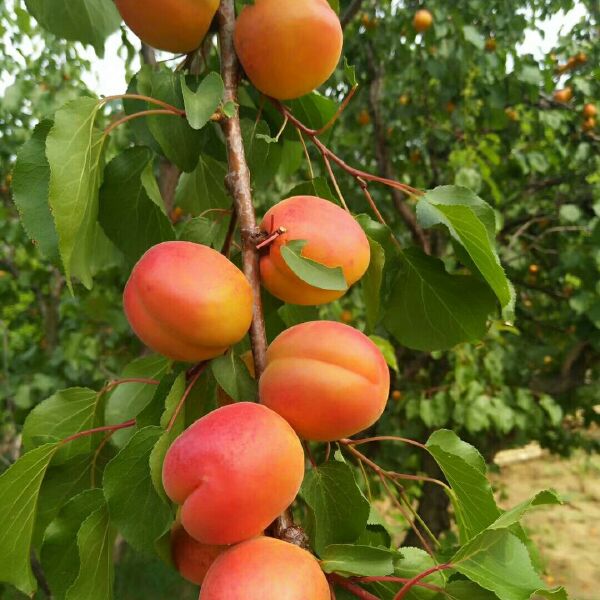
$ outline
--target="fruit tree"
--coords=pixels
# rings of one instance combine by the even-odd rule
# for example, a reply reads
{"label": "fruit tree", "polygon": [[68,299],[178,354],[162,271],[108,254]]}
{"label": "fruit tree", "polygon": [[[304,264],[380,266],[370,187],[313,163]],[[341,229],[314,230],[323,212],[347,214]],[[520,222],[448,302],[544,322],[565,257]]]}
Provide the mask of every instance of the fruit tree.
{"label": "fruit tree", "polygon": [[[108,337],[124,354],[139,353],[125,368],[115,359],[106,378],[90,369],[63,378],[70,387],[48,390],[13,415],[22,445],[0,477],[0,580],[8,590],[66,600],[106,600],[115,596],[115,563],[122,544],[200,587],[199,600],[475,600],[567,599],[567,591],[545,585],[537,553],[520,520],[535,507],[562,503],[556,491],[545,490],[509,510],[499,509],[485,466],[497,449],[535,438],[558,452],[589,443],[565,425],[565,414],[585,424],[594,420],[599,318],[597,242],[600,230],[596,65],[598,9],[592,5],[574,40],[561,42],[560,58],[540,64],[515,50],[527,26],[572,1],[523,2],[524,16],[502,2],[414,2],[339,0],[52,0],[28,0],[6,20],[18,41],[35,18],[51,46],[60,43],[80,75],[76,41],[102,51],[105,40],[120,27],[126,51],[135,35],[141,39],[143,64],[135,73],[130,53],[128,86],[120,95],[98,96],[62,77],[70,93],[33,117],[27,105],[7,130],[11,193],[23,227],[61,287],[47,303],[49,312],[79,296],[111,306],[110,318],[123,326]],[[392,505],[399,527],[379,511],[382,496]]]}

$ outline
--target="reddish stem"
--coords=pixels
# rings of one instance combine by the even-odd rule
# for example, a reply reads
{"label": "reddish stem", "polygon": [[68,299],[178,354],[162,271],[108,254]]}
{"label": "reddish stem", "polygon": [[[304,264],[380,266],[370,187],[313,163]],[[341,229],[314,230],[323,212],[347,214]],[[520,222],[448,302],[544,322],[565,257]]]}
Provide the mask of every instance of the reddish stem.
{"label": "reddish stem", "polygon": [[136,425],[136,419],[132,419],[117,425],[104,426],[80,432],[64,439],[60,442],[62,446],[63,445],[70,442],[83,437],[92,435],[96,433],[105,432],[110,432],[114,433],[116,431],[132,427]]}
{"label": "reddish stem", "polygon": [[[407,584],[410,580],[409,578],[405,578],[393,576],[367,576],[365,577],[353,577],[352,580],[357,582],[364,583],[386,582]],[[421,582],[419,582],[415,585],[440,593],[446,593],[444,589],[438,586],[433,585]]]}
{"label": "reddish stem", "polygon": [[287,229],[284,227],[279,227],[278,229],[262,242],[256,245],[256,249],[259,250],[273,243],[277,238],[286,233],[287,233]]}
{"label": "reddish stem", "polygon": [[108,383],[105,387],[100,390],[100,394],[106,393],[118,386],[129,383],[138,383],[152,385],[157,385],[160,383],[158,380],[143,378],[125,378],[127,379],[117,380]]}
{"label": "reddish stem", "polygon": [[102,99],[104,103],[116,100],[122,100],[126,99],[137,100],[145,101],[145,102],[161,106],[171,112],[179,114],[181,116],[185,116],[185,111],[165,102],[148,96],[136,94],[124,94],[120,95],[116,95],[105,97]]}
{"label": "reddish stem", "polygon": [[435,566],[419,574],[413,578],[409,580],[406,584],[398,593],[394,598],[394,600],[402,600],[402,598],[405,598],[409,591],[415,586],[423,579],[432,574],[436,572],[453,568],[452,564],[446,563],[444,564]]}
{"label": "reddish stem", "polygon": [[142,117],[146,116],[159,115],[168,115],[181,117],[183,116],[168,109],[150,109],[152,110],[147,110],[128,115],[114,122],[109,126],[105,129],[104,134],[106,136],[119,126],[129,121]]}
{"label": "reddish stem", "polygon": [[314,131],[316,136],[320,135],[326,131],[333,126],[333,125],[339,118],[355,94],[359,86],[355,84],[351,89],[349,93],[339,106],[335,114],[324,126],[317,130]]}
{"label": "reddish stem", "polygon": [[178,404],[172,416],[166,429],[167,433],[171,431],[187,399],[193,388],[204,371],[208,363],[206,362],[194,372],[183,395]]}
{"label": "reddish stem", "polygon": [[350,592],[358,598],[362,600],[381,600],[366,590],[361,587],[357,584],[347,579],[336,574],[328,574],[328,579],[338,586],[345,589]]}
{"label": "reddish stem", "polygon": [[374,437],[365,438],[357,439],[344,439],[340,440],[341,444],[354,446],[361,445],[367,443],[383,441],[395,441],[404,443],[412,445],[420,448],[427,451],[427,447],[423,444],[417,441],[412,439],[395,436],[378,436]]}

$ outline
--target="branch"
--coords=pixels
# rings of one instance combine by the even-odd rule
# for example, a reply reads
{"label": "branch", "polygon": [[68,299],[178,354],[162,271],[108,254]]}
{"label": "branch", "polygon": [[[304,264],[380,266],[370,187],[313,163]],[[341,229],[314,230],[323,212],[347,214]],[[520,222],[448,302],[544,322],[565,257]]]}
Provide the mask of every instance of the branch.
{"label": "branch", "polygon": [[348,591],[358,598],[362,600],[380,600],[379,598],[361,587],[357,584],[352,582],[347,579],[336,574],[329,574],[328,579],[336,585]]}
{"label": "branch", "polygon": [[[221,124],[227,148],[229,170],[226,181],[233,199],[240,228],[242,247],[243,270],[252,288],[254,297],[253,318],[250,333],[256,376],[257,381],[266,367],[267,341],[261,295],[259,256],[256,246],[260,236],[260,231],[257,225],[252,198],[250,173],[245,156],[239,115],[237,110],[233,117],[223,118]],[[224,103],[231,102],[237,104],[237,95],[240,76],[240,67],[235,51],[233,39],[235,23],[235,0],[222,0],[217,14],[221,60],[221,75],[225,86]],[[289,509],[273,524],[273,529],[281,534],[293,526],[293,519]]]}

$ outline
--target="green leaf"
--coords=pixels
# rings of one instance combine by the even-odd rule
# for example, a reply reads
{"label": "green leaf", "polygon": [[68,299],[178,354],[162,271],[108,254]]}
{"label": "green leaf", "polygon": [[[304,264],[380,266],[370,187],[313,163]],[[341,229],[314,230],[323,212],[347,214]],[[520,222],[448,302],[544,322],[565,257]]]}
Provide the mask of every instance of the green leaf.
{"label": "green leaf", "polygon": [[327,573],[338,573],[345,576],[385,576],[394,573],[394,561],[401,556],[398,552],[384,548],[345,544],[335,544],[327,546],[321,555],[321,569]]}
{"label": "green leaf", "polygon": [[79,574],[65,596],[65,600],[112,600],[114,575],[113,552],[115,533],[111,526],[107,506],[102,506],[88,517],[82,524],[77,536],[77,541],[80,565]]}
{"label": "green leaf", "polygon": [[211,366],[212,372],[217,382],[230,397],[237,402],[242,401],[255,402],[258,397],[258,388],[256,380],[252,377],[243,361],[231,351],[211,361]]}
{"label": "green leaf", "polygon": [[[112,392],[106,404],[105,417],[106,424],[111,425],[118,424],[138,416],[152,399],[156,390],[155,386],[142,383],[127,383],[119,386]],[[170,363],[167,359],[159,355],[151,355],[134,360],[125,367],[121,375],[122,379],[136,378],[159,379],[167,372]],[[110,440],[120,447],[132,436],[132,431],[117,431]]]}
{"label": "green leaf", "polygon": [[[406,547],[401,548],[402,558],[396,562],[396,567],[394,572],[394,576],[410,579],[423,572],[433,567],[437,564],[429,554],[420,548]],[[427,600],[437,597],[437,592],[421,587],[414,587],[407,596],[407,600]],[[441,572],[437,572],[430,575],[423,580],[427,584],[443,587],[445,582],[444,576]]]}
{"label": "green leaf", "polygon": [[231,215],[220,212],[218,213],[213,213],[213,218],[203,217],[198,217],[191,219],[185,223],[179,235],[178,239],[184,241],[188,241],[212,247],[220,251],[224,244],[229,226]]}
{"label": "green leaf", "polygon": [[305,240],[294,240],[288,242],[280,248],[281,255],[289,268],[303,281],[319,289],[338,291],[346,291],[348,287],[343,271],[341,267],[336,267],[332,268],[302,256],[302,250],[307,243]]}
{"label": "green leaf", "polygon": [[40,560],[54,598],[58,600],[63,600],[69,588],[73,583],[77,575],[79,567],[79,555],[77,543],[77,534],[83,522],[93,513],[105,505],[101,489],[85,490],[73,498],[61,509],[57,517],[52,521],[46,533],[40,555]]}
{"label": "green leaf", "polygon": [[40,488],[48,466],[58,448],[58,444],[46,444],[29,452],[22,457],[0,476],[0,512],[3,524],[0,530],[0,581],[12,584],[24,593],[30,594],[36,590],[36,582],[31,569],[30,555]]}
{"label": "green leaf", "polygon": [[151,246],[176,238],[170,221],[164,211],[164,206],[159,206],[149,195],[143,182],[152,189],[152,183],[157,184],[151,172],[148,180],[148,169],[152,167],[153,153],[146,147],[133,147],[116,156],[106,167],[104,179],[100,194],[99,222],[109,238],[123,253],[130,264],[135,264]]}
{"label": "green leaf", "polygon": [[382,353],[389,367],[393,369],[397,372],[399,372],[399,368],[395,349],[391,342],[388,340],[379,336],[371,335],[368,337],[372,340]]}
{"label": "green leaf", "polygon": [[114,4],[109,0],[70,0],[66,2],[62,0],[25,0],[27,9],[40,25],[58,37],[73,41],[79,41],[93,46],[100,55],[102,53],[104,42],[109,35],[118,29],[121,22],[121,18]]}
{"label": "green leaf", "polygon": [[447,430],[439,430],[431,435],[426,444],[427,449],[439,465],[454,492],[450,496],[453,502],[462,542],[469,540],[492,524],[502,514],[496,504],[490,484],[486,477],[485,462],[477,450],[470,445],[460,440],[454,432]]}
{"label": "green leaf", "polygon": [[46,153],[50,167],[49,203],[53,214],[59,241],[59,248],[68,284],[72,288],[72,277],[78,277],[87,288],[91,288],[93,275],[91,267],[95,248],[98,206],[98,192],[102,174],[105,136],[94,125],[100,106],[98,99],[83,97],[69,103],[56,112],[54,125],[47,138]]}
{"label": "green leaf", "polygon": [[400,271],[394,283],[384,319],[385,326],[401,344],[413,349],[428,351],[449,349],[461,342],[480,340],[487,332],[487,318],[496,308],[495,299],[488,286],[473,276],[459,275],[451,275],[446,272],[442,261],[428,256],[416,248],[410,248],[402,252]]}
{"label": "green leaf", "polygon": [[543,490],[531,498],[525,501],[505,512],[495,521],[489,527],[489,529],[496,529],[507,528],[519,522],[524,515],[532,509],[544,505],[559,505],[563,503],[557,493],[553,490]]}
{"label": "green leaf", "polygon": [[53,125],[52,121],[46,120],[39,123],[34,130],[32,136],[19,150],[15,167],[13,173],[13,196],[15,204],[19,212],[21,222],[30,239],[35,243],[45,257],[52,261],[58,259],[58,239],[48,201],[50,169],[45,153],[46,139]]}
{"label": "green leaf", "polygon": [[455,186],[445,186],[426,193],[417,205],[417,215],[422,226],[429,227],[440,223],[446,226],[453,238],[463,246],[481,274],[494,291],[502,306],[506,307],[511,303],[513,293],[495,248],[495,218],[493,209],[468,189]]}
{"label": "green leaf", "polygon": [[324,177],[317,177],[311,180],[302,182],[298,184],[287,193],[285,197],[291,197],[301,195],[312,195],[337,203],[337,199],[331,190],[328,180]]}
{"label": "green leaf", "polygon": [[312,511],[312,520],[309,524],[308,531],[314,548],[320,555],[330,544],[344,544],[354,542],[366,528],[370,510],[369,502],[364,496],[357,484],[352,470],[346,463],[331,461],[307,472],[301,490],[301,495]]}
{"label": "green leaf", "polygon": [[214,209],[231,209],[232,201],[225,188],[225,179],[228,170],[226,164],[215,160],[209,156],[202,154],[199,159],[192,173],[184,173],[181,177],[176,192],[176,205],[192,214],[197,214]]}
{"label": "green leaf", "polygon": [[484,531],[460,549],[450,561],[456,570],[486,589],[493,591],[500,600],[528,600],[533,596],[542,592],[546,597],[555,598],[565,597],[562,589],[552,591],[546,590],[544,585],[533,566],[525,544],[515,535],[506,529]]}
{"label": "green leaf", "polygon": [[379,319],[380,312],[381,292],[381,287],[383,279],[383,271],[385,264],[385,252],[382,246],[376,241],[368,237],[370,248],[370,263],[366,272],[361,281],[362,291],[365,304],[365,310],[368,330],[374,330]]}
{"label": "green leaf", "polygon": [[153,550],[155,540],[168,531],[173,521],[173,515],[170,507],[156,492],[151,476],[149,463],[151,451],[162,433],[162,429],[158,427],[147,427],[136,432],[115,458],[106,467],[103,480],[104,494],[107,502],[111,520],[117,527],[127,542],[137,550],[149,552]]}
{"label": "green leaf", "polygon": [[[46,443],[57,442],[77,433],[91,429],[100,425],[103,417],[104,404],[101,395],[96,391],[86,388],[70,388],[58,392],[38,405],[29,413],[23,428],[23,445],[27,451]],[[94,442],[94,436],[85,436],[67,444],[58,451],[54,460],[54,464],[61,464],[75,456],[91,452]]]}
{"label": "green leaf", "polygon": [[466,25],[463,27],[463,31],[465,39],[479,50],[483,50],[485,44],[485,40],[483,36],[479,32],[476,28],[470,25]]}
{"label": "green leaf", "polygon": [[224,84],[219,74],[215,72],[210,72],[200,83],[196,92],[192,92],[183,78],[181,79],[181,83],[185,109],[188,122],[193,129],[198,130],[205,126],[221,103],[224,92]]}
{"label": "green leaf", "polygon": [[[202,134],[192,129],[186,120],[174,115],[157,115],[147,117],[148,128],[166,156],[170,160],[186,173],[194,170],[197,164],[202,142]],[[183,110],[184,103],[181,85],[183,75],[176,73],[165,67],[146,73],[147,80],[138,79],[138,88],[140,92],[167,103]],[[147,108],[157,108],[153,104]]]}
{"label": "green leaf", "polygon": [[466,580],[458,580],[449,583],[446,587],[445,590],[448,595],[449,600],[498,600],[498,597],[493,593],[480,587],[476,583]]}

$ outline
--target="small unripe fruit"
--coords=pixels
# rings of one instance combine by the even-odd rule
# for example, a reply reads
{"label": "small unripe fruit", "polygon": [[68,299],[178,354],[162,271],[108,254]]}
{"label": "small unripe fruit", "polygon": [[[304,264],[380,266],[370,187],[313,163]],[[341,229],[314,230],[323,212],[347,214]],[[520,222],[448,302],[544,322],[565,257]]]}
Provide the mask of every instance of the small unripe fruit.
{"label": "small unripe fruit", "polygon": [[399,98],[399,103],[400,105],[405,106],[409,104],[410,102],[410,96],[406,94],[402,94]]}
{"label": "small unripe fruit", "polygon": [[495,52],[497,48],[497,43],[495,38],[491,37],[487,39],[485,43],[485,47],[486,51],[491,52]]}
{"label": "small unripe fruit", "polygon": [[402,392],[398,390],[394,390],[392,394],[392,399],[397,402],[399,402],[402,398]]}
{"label": "small unripe fruit", "polygon": [[539,271],[539,266],[536,264],[531,264],[529,267],[529,272],[534,275],[538,273]]}
{"label": "small unripe fruit", "polygon": [[176,207],[171,211],[170,215],[171,221],[175,224],[179,222],[183,216],[183,209],[180,207]]}
{"label": "small unripe fruit", "polygon": [[345,324],[329,321],[315,321],[297,325],[283,332],[270,345],[267,352],[267,366],[259,382],[261,402],[283,416],[303,439],[318,441],[331,441],[350,436],[369,427],[378,420],[385,408],[389,393],[390,380],[388,367],[382,353],[370,339],[359,331]]}
{"label": "small unripe fruit", "polygon": [[302,256],[332,268],[341,266],[348,286],[352,285],[364,275],[370,263],[370,248],[368,240],[361,227],[351,215],[338,206],[326,200],[312,196],[296,196],[280,202],[267,212],[261,224],[262,229],[271,233],[282,227],[286,229],[265,251],[260,261],[261,276],[263,284],[270,293],[287,303],[302,305],[315,305],[331,302],[343,296],[345,292],[341,291],[319,289],[303,281],[289,268],[281,254],[281,248],[290,241],[303,240],[307,242],[302,251]]}
{"label": "small unripe fruit", "polygon": [[584,107],[583,110],[583,114],[585,118],[592,118],[597,116],[597,109],[595,105],[591,103],[587,103]]}
{"label": "small unripe fruit", "polygon": [[370,124],[371,120],[371,118],[368,111],[366,110],[362,110],[359,114],[357,120],[360,125],[363,126]]}
{"label": "small unripe fruit", "polygon": [[331,600],[330,590],[327,580],[314,556],[299,547],[283,541],[272,538],[262,537],[239,544],[218,558],[208,572],[201,590],[199,600]]}
{"label": "small unripe fruit", "polygon": [[352,311],[348,310],[345,310],[341,312],[340,318],[342,322],[348,324],[352,322],[353,320],[353,315]]}
{"label": "small unripe fruit", "polygon": [[565,103],[569,102],[573,96],[573,92],[572,88],[568,86],[561,90],[554,91],[554,99],[556,102]]}
{"label": "small unripe fruit", "polygon": [[207,572],[215,560],[229,548],[229,546],[202,544],[191,537],[179,523],[173,529],[171,535],[171,555],[175,566],[183,578],[197,585],[202,585]]}
{"label": "small unripe fruit", "polygon": [[163,483],[166,492],[173,502],[181,505],[181,523],[188,533],[201,543],[218,545],[233,544],[261,534],[270,523],[292,503],[300,487],[304,473],[304,455],[300,441],[289,424],[275,412],[259,404],[242,402],[220,408],[199,419],[178,438],[168,450],[163,465]]}
{"label": "small unripe fruit", "polygon": [[430,28],[433,22],[433,16],[431,12],[425,9],[419,9],[415,14],[413,21],[413,26],[416,31],[420,33],[424,32]]}
{"label": "small unripe fruit", "polygon": [[519,117],[518,113],[515,109],[511,108],[505,108],[505,113],[508,119],[515,122],[518,121]]}
{"label": "small unripe fruit", "polygon": [[155,48],[175,53],[182,53],[189,52],[199,47],[209,28],[219,4],[219,0],[143,0],[115,0],[118,9],[127,25],[147,44]]}
{"label": "small unripe fruit", "polygon": [[147,251],[134,268],[124,291],[124,309],[130,324],[140,339],[152,349],[174,360],[193,362],[210,359],[224,353],[228,347],[240,341],[248,331],[252,318],[253,297],[250,285],[242,272],[221,254],[206,246],[189,242],[178,241],[159,244]]}
{"label": "small unripe fruit", "polygon": [[545,355],[543,360],[545,365],[549,365],[553,363],[553,357],[549,355]]}
{"label": "small unripe fruit", "polygon": [[235,47],[246,74],[255,87],[264,94],[280,100],[294,99],[307,94],[324,83],[334,71],[339,61],[343,43],[342,28],[338,17],[326,0],[294,0],[283,3],[279,0],[255,0],[254,5],[245,5],[238,18],[235,30]]}

